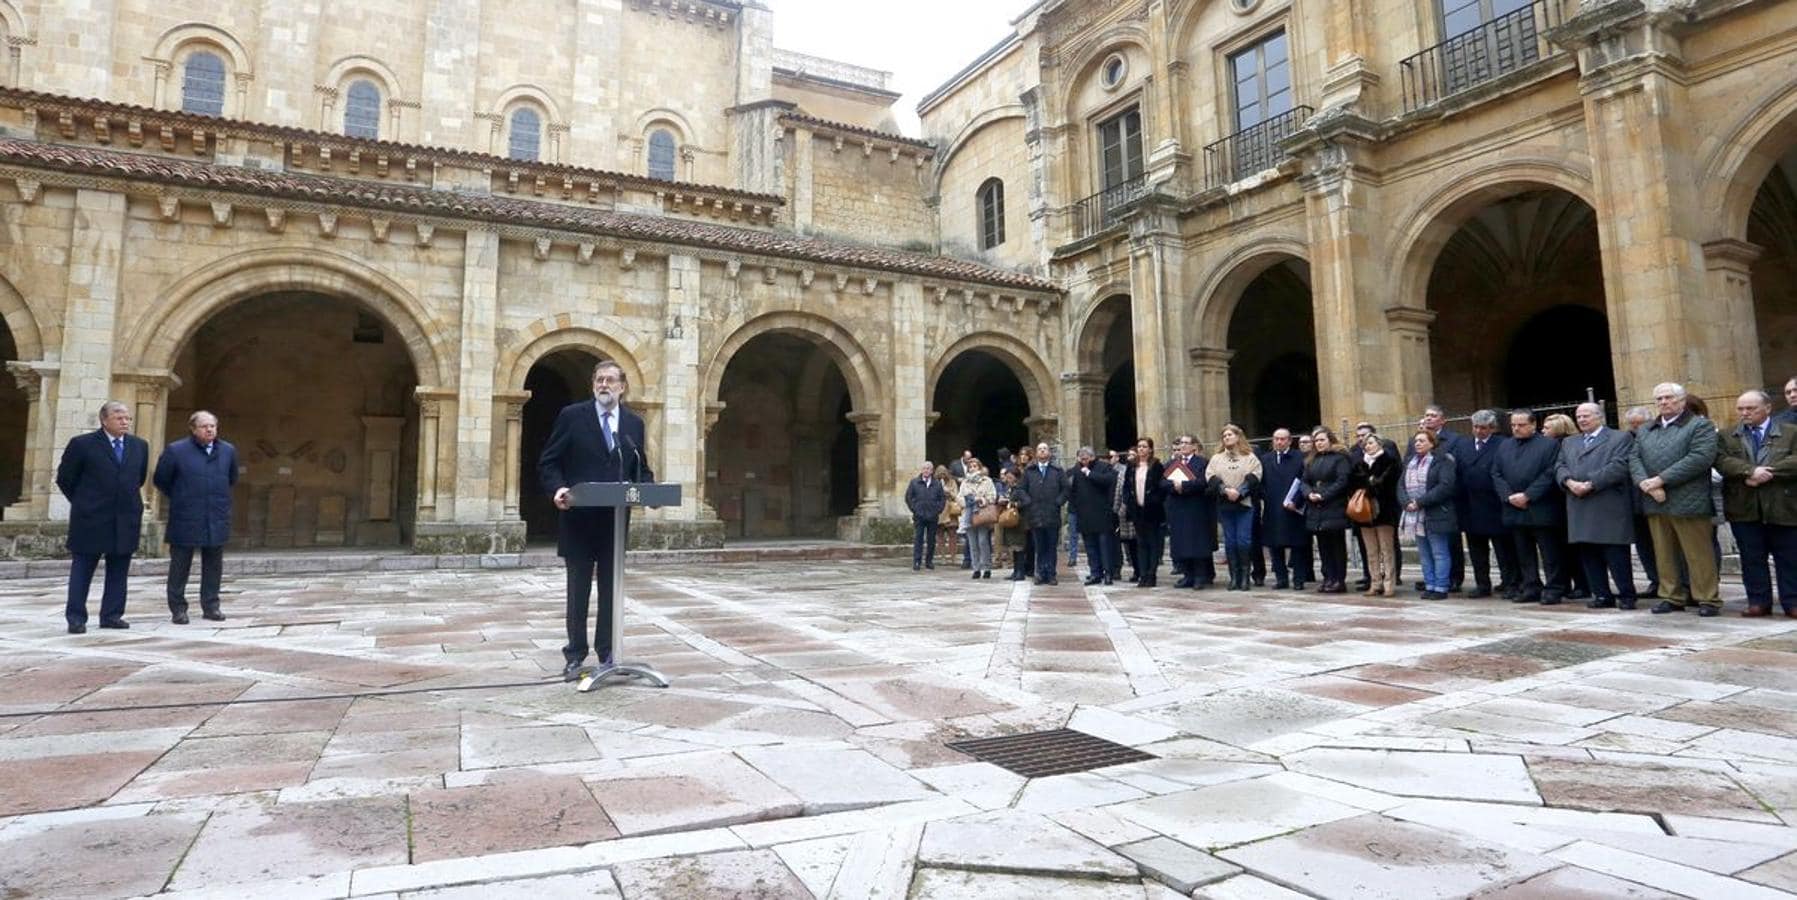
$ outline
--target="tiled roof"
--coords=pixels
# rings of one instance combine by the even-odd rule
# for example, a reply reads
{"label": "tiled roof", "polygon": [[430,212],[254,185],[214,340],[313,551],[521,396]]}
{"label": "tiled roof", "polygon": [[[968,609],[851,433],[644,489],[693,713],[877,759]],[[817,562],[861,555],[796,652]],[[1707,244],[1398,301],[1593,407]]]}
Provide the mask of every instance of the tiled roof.
{"label": "tiled roof", "polygon": [[885,141],[907,145],[933,151],[935,147],[932,142],[855,125],[820,118],[796,112],[788,112],[781,116],[782,122],[789,122],[827,130],[862,135]]}
{"label": "tiled roof", "polygon": [[555,204],[539,201],[232,166],[91,147],[0,138],[0,163],[211,190],[416,214],[530,226],[638,240],[772,256],[1031,291],[1060,292],[1056,284],[1031,275],[953,258],[692,221]]}
{"label": "tiled roof", "polygon": [[672,187],[752,200],[766,207],[785,204],[781,196],[712,185],[652,179],[645,175],[560,164],[518,160],[476,151],[377,139],[358,138],[324,131],[254,122],[245,120],[15,88],[0,88],[0,105],[16,105],[42,110],[74,109],[128,118],[142,118],[181,124],[187,127],[224,131],[254,139],[321,143],[359,150],[370,154],[409,155],[496,169],[524,169],[549,175],[564,175],[661,190]]}

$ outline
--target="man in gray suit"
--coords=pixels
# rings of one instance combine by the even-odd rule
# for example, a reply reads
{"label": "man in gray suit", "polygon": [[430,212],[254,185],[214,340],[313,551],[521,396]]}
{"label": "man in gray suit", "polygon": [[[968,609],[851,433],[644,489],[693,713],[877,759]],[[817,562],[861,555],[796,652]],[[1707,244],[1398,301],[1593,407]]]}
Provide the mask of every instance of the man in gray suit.
{"label": "man in gray suit", "polygon": [[[1606,427],[1602,408],[1593,402],[1578,405],[1574,417],[1581,434],[1562,441],[1555,478],[1566,491],[1568,539],[1572,543],[1592,587],[1593,598],[1586,603],[1589,608],[1634,610],[1637,603],[1628,548],[1634,537],[1632,486],[1630,468],[1634,439],[1630,434]],[[1612,595],[1610,577],[1616,584]]]}

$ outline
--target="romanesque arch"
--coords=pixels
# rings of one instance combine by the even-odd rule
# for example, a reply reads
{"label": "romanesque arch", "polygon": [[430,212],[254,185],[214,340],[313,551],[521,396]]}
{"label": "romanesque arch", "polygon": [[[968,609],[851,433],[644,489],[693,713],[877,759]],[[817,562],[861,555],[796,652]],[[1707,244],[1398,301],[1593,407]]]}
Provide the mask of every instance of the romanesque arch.
{"label": "romanesque arch", "polygon": [[[1707,303],[1734,324],[1734,336],[1755,351],[1758,360],[1743,358],[1743,373],[1776,391],[1797,373],[1797,265],[1797,87],[1785,85],[1754,106],[1752,111],[1715,143],[1702,184],[1717,234],[1703,246],[1708,280]],[[1747,335],[1746,321],[1753,322],[1753,336]]]}
{"label": "romanesque arch", "polygon": [[1038,416],[1058,415],[1054,389],[1056,382],[1048,367],[1032,347],[1011,335],[988,331],[966,335],[945,349],[932,364],[926,383],[926,393],[933,397],[945,371],[961,354],[974,351],[987,353],[1003,363],[1015,375],[1028,400],[1031,414]]}
{"label": "romanesque arch", "polygon": [[8,278],[0,274],[0,319],[11,338],[14,356],[0,358],[0,362],[16,359],[30,361],[42,359],[45,351],[41,330],[29,306]]}
{"label": "romanesque arch", "polygon": [[939,355],[932,365],[926,381],[926,392],[934,419],[927,438],[927,450],[932,459],[950,460],[969,448],[991,465],[998,464],[998,447],[1013,449],[1029,442],[1047,420],[1058,418],[1053,378],[1035,350],[1015,337],[998,332],[980,332],[962,337]]}
{"label": "romanesque arch", "polygon": [[737,327],[712,355],[706,370],[704,397],[710,402],[720,402],[720,389],[728,362],[750,342],[763,335],[784,334],[796,336],[828,353],[841,369],[855,410],[859,412],[876,412],[884,406],[879,379],[870,357],[853,335],[837,323],[810,313],[787,311],[770,313],[752,319]]}
{"label": "romanesque arch", "polygon": [[619,339],[620,335],[628,336],[631,332],[615,318],[579,313],[558,315],[537,320],[524,328],[500,353],[497,383],[505,390],[523,390],[529,371],[541,360],[553,354],[570,349],[581,350],[618,363],[636,392],[649,390],[634,343]]}
{"label": "romanesque arch", "polygon": [[1307,244],[1293,235],[1274,235],[1247,243],[1227,254],[1204,281],[1194,313],[1194,346],[1190,349],[1200,426],[1208,433],[1231,421],[1243,426],[1252,438],[1269,435],[1276,427],[1305,428],[1320,421],[1319,375]]}
{"label": "romanesque arch", "polygon": [[1120,286],[1108,286],[1091,296],[1102,298],[1090,305],[1074,333],[1075,380],[1080,400],[1081,441],[1112,447],[1131,446],[1138,434],[1136,386],[1132,318],[1132,297]]}

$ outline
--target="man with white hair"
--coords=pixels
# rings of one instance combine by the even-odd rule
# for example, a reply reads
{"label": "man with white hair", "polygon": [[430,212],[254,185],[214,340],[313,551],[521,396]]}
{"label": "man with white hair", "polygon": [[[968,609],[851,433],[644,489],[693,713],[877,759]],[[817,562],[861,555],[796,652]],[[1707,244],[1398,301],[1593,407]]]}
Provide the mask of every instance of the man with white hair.
{"label": "man with white hair", "polygon": [[100,429],[74,437],[65,449],[57,470],[56,485],[71,504],[67,545],[72,560],[65,614],[69,634],[86,632],[88,592],[102,557],[106,567],[99,626],[108,629],[130,628],[123,617],[129,567],[140,540],[143,509],[142,490],[148,475],[148,443],[130,432],[133,417],[129,407],[120,401],[107,401],[99,410]]}
{"label": "man with white hair", "polygon": [[[1631,478],[1644,497],[1643,509],[1649,523],[1659,570],[1658,580],[1665,598],[1652,611],[1658,615],[1683,610],[1688,602],[1696,602],[1703,617],[1719,616],[1721,603],[1717,563],[1712,546],[1713,532],[1710,472],[1717,455],[1718,437],[1713,423],[1687,409],[1685,387],[1675,383],[1662,383],[1654,388],[1657,418],[1637,435],[1631,462]],[[1681,584],[1677,563],[1682,558],[1689,576],[1689,588]]]}
{"label": "man with white hair", "polygon": [[1762,390],[1750,390],[1737,399],[1738,426],[1723,437],[1716,467],[1724,477],[1724,509],[1737,543],[1748,607],[1744,617],[1772,616],[1773,583],[1767,558],[1776,569],[1778,598],[1787,617],[1797,618],[1797,490],[1797,425],[1772,420],[1772,398]]}
{"label": "man with white hair", "polygon": [[1568,538],[1591,586],[1593,596],[1586,605],[1594,609],[1621,608],[1628,611],[1636,608],[1637,599],[1628,552],[1633,536],[1633,509],[1630,464],[1634,440],[1629,434],[1606,427],[1602,408],[1596,403],[1579,404],[1574,415],[1579,433],[1561,441],[1555,478],[1566,493]]}

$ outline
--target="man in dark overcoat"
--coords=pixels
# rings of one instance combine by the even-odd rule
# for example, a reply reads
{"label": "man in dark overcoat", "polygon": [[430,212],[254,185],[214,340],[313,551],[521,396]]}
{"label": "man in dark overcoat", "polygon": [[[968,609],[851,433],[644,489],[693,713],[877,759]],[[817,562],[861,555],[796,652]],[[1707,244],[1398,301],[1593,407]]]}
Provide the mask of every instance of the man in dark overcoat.
{"label": "man in dark overcoat", "polygon": [[1747,607],[1742,616],[1753,618],[1773,616],[1774,571],[1776,575],[1776,594],[1785,616],[1797,619],[1797,423],[1780,421],[1771,415],[1771,398],[1764,391],[1752,390],[1737,398],[1738,426],[1722,436],[1715,468],[1724,476],[1724,509],[1738,548]]}
{"label": "man in dark overcoat", "polygon": [[1312,567],[1309,536],[1300,503],[1294,501],[1291,507],[1286,506],[1287,495],[1293,495],[1293,485],[1303,477],[1304,456],[1292,447],[1292,437],[1288,428],[1274,430],[1271,449],[1261,455],[1263,506],[1261,529],[1262,539],[1270,554],[1276,589],[1302,589]]}
{"label": "man in dark overcoat", "polygon": [[165,540],[171,547],[166,592],[172,620],[176,625],[189,623],[185,592],[195,551],[201,556],[200,600],[203,618],[213,621],[224,621],[220,603],[223,548],[230,538],[232,517],[232,490],[238,479],[238,464],[234,446],[218,437],[218,420],[212,413],[201,409],[189,417],[190,436],[167,445],[158,462],[152,482],[168,499],[168,520]]}
{"label": "man in dark overcoat", "polygon": [[1117,479],[1117,471],[1106,462],[1097,458],[1093,448],[1081,447],[1076,455],[1076,465],[1066,474],[1069,510],[1073,521],[1078,523],[1088,559],[1089,574],[1084,583],[1088,585],[1111,584],[1115,564],[1112,547],[1105,534],[1111,530],[1111,502]]}
{"label": "man in dark overcoat", "polygon": [[1034,460],[1024,468],[1022,480],[1013,496],[1028,529],[1035,556],[1037,585],[1056,585],[1057,545],[1061,522],[1062,508],[1067,500],[1067,486],[1063,470],[1052,463],[1052,449],[1044,441],[1036,446]]}
{"label": "man in dark overcoat", "polygon": [[612,508],[574,508],[570,497],[573,485],[590,482],[653,482],[643,419],[622,405],[630,385],[620,364],[607,360],[596,364],[593,374],[593,397],[562,408],[538,462],[539,482],[560,512],[558,527],[558,555],[564,559],[567,579],[566,610],[565,680],[576,681],[589,650],[586,629],[595,577],[600,588],[591,649],[596,650],[601,666],[612,665],[615,648],[611,645],[615,598],[612,568],[618,541],[628,542],[627,533],[619,535]]}
{"label": "man in dark overcoat", "polygon": [[56,484],[71,506],[67,544],[72,560],[65,614],[69,633],[84,634],[88,617],[87,598],[93,576],[103,558],[106,569],[100,615],[100,628],[128,629],[124,614],[129,566],[139,544],[144,505],[141,492],[148,475],[148,442],[130,433],[132,414],[127,404],[110,400],[100,409],[100,429],[73,438],[66,447],[57,469]]}
{"label": "man in dark overcoat", "polygon": [[1471,436],[1460,439],[1460,454],[1457,458],[1457,489],[1460,493],[1457,504],[1460,524],[1466,538],[1470,565],[1475,582],[1474,598],[1490,597],[1495,592],[1491,577],[1492,556],[1496,557],[1499,576],[1495,591],[1506,599],[1515,599],[1520,579],[1515,545],[1503,519],[1503,503],[1495,489],[1493,475],[1499,448],[1509,439],[1498,432],[1497,414],[1490,410],[1480,410],[1471,416]]}
{"label": "man in dark overcoat", "polygon": [[1501,500],[1504,524],[1511,531],[1518,555],[1521,584],[1515,602],[1537,602],[1548,606],[1561,603],[1568,589],[1568,580],[1561,555],[1558,528],[1564,517],[1564,501],[1554,481],[1559,449],[1556,440],[1537,433],[1533,410],[1519,409],[1510,411],[1511,440],[1500,445],[1493,471],[1494,491]]}
{"label": "man in dark overcoat", "polygon": [[[1209,461],[1197,453],[1197,440],[1190,434],[1180,436],[1176,443],[1176,452],[1163,471],[1162,489],[1165,500],[1169,555],[1182,576],[1175,588],[1198,588],[1211,586],[1215,580],[1214,557],[1216,546],[1216,514],[1214,497],[1209,493],[1204,474]],[[1193,473],[1191,478],[1183,477],[1186,472]]]}

